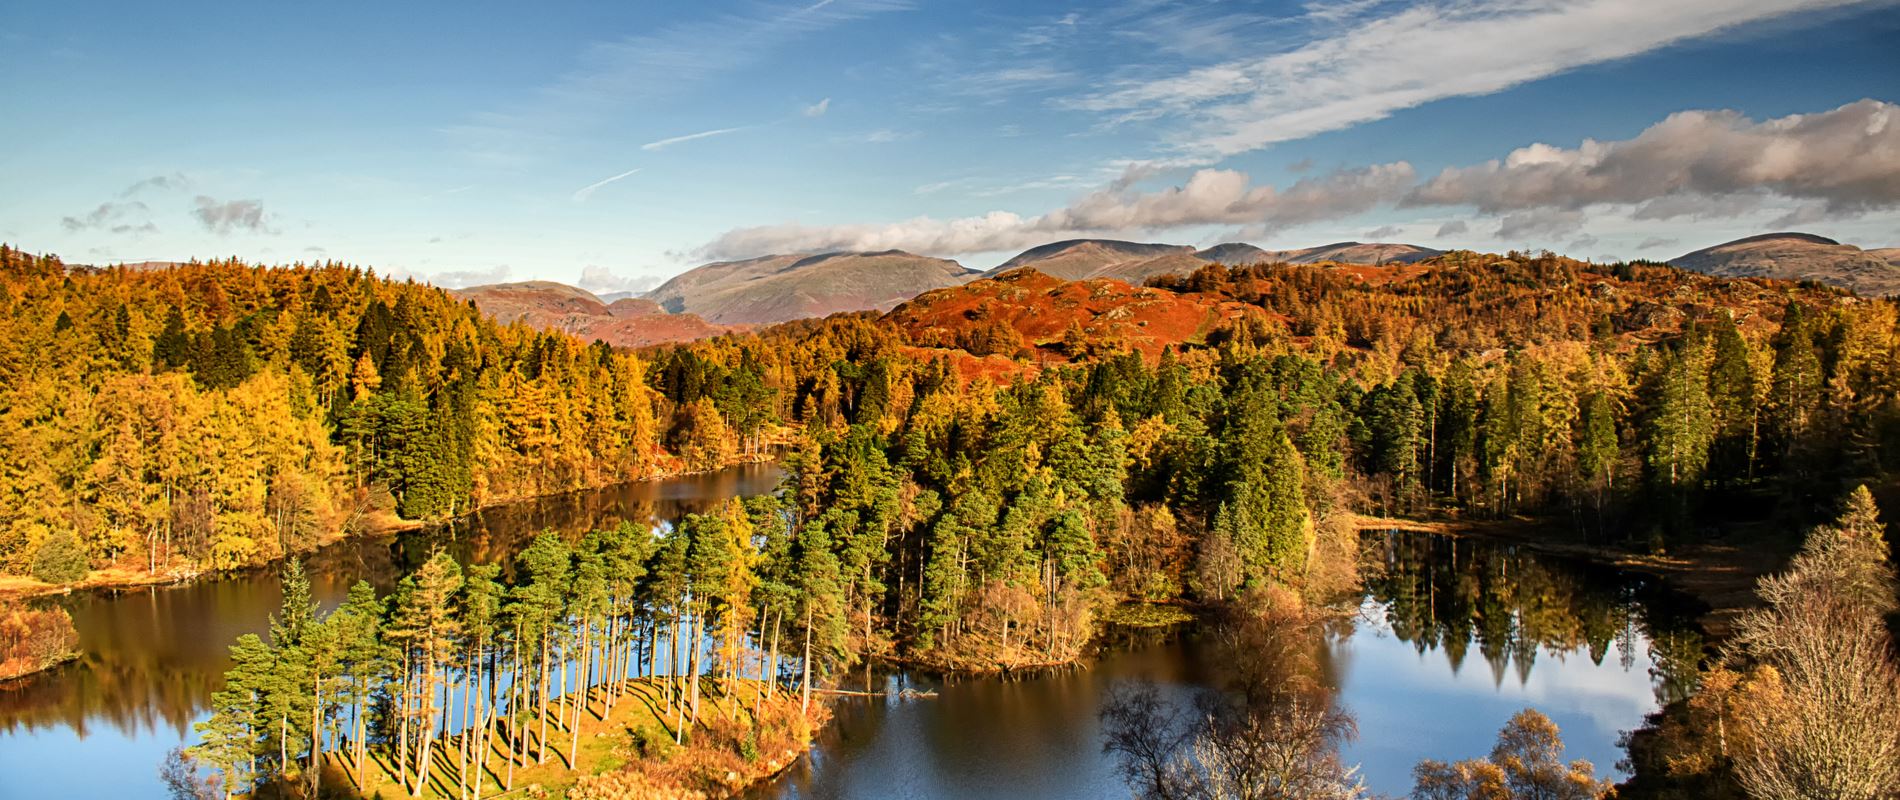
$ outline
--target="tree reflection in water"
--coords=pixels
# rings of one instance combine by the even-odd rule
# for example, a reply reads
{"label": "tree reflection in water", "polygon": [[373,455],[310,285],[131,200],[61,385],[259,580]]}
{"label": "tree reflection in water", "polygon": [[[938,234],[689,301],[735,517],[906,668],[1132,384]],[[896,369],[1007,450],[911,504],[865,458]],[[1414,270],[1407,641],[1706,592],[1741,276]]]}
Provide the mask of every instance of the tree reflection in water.
{"label": "tree reflection in water", "polygon": [[[67,728],[83,740],[103,725],[129,739],[161,740],[150,765],[171,745],[185,740],[229,668],[228,645],[243,633],[265,633],[269,614],[282,604],[274,566],[170,587],[76,594],[52,600],[68,608],[79,634],[83,658],[53,671],[0,689],[0,747],[25,746],[11,738],[50,728]],[[633,484],[487,509],[447,523],[390,536],[348,539],[305,557],[315,599],[329,607],[341,601],[353,582],[363,578],[387,593],[398,579],[442,549],[464,563],[501,563],[509,573],[512,556],[544,529],[577,540],[586,531],[615,527],[622,519],[663,525],[728,498],[770,492],[783,474],[774,465],[748,465],[710,474]]]}
{"label": "tree reflection in water", "polygon": [[1552,658],[1583,652],[1599,666],[1612,652],[1626,671],[1635,665],[1639,644],[1646,641],[1656,701],[1662,705],[1689,695],[1704,648],[1692,602],[1649,579],[1614,569],[1532,552],[1524,546],[1473,542],[1454,537],[1402,532],[1366,533],[1366,614],[1377,615],[1399,639],[1412,645],[1420,653],[1442,651],[1454,672],[1462,668],[1474,645],[1498,685],[1510,674],[1521,684],[1528,681],[1540,652]]}

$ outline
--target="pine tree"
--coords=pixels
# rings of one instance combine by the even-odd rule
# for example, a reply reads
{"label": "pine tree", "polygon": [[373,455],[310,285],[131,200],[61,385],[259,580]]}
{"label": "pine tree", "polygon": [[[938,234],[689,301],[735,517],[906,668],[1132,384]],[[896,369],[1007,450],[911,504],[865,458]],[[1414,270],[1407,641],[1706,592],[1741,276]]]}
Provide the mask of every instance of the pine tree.
{"label": "pine tree", "polygon": [[227,799],[240,792],[248,792],[260,777],[255,764],[261,753],[261,729],[266,723],[262,713],[263,697],[267,691],[275,655],[256,634],[243,634],[230,649],[233,666],[224,676],[224,686],[211,696],[211,716],[193,726],[202,740],[188,752],[222,773],[222,787]]}
{"label": "pine tree", "polygon": [[413,712],[418,722],[412,775],[406,777],[412,796],[419,796],[427,780],[436,729],[436,715],[448,710],[438,705],[437,687],[448,688],[447,671],[453,664],[455,638],[460,630],[460,616],[453,604],[462,586],[462,569],[451,555],[439,551],[403,582],[407,591],[399,592],[394,614],[398,621],[392,630],[409,654],[409,662],[422,672],[415,693],[421,703]]}
{"label": "pine tree", "polygon": [[518,587],[525,634],[532,640],[537,650],[538,678],[533,683],[540,688],[537,763],[545,763],[547,758],[548,720],[552,707],[551,671],[554,666],[554,648],[566,611],[566,600],[571,589],[571,552],[565,543],[552,533],[542,533],[517,558],[517,569],[526,577]]}
{"label": "pine tree", "polygon": [[1226,475],[1223,509],[1216,514],[1215,527],[1229,532],[1246,567],[1246,580],[1289,580],[1302,572],[1313,542],[1313,528],[1305,503],[1303,460],[1287,436],[1268,393],[1251,387],[1241,389],[1229,404],[1227,428],[1221,442],[1221,474]]}
{"label": "pine tree", "polygon": [[351,732],[347,735],[351,746],[352,775],[359,793],[364,787],[367,747],[369,706],[374,697],[376,687],[386,668],[382,628],[385,606],[369,583],[360,581],[352,585],[344,602],[328,621],[334,630],[340,659],[339,671],[347,679],[338,701],[350,704]]}

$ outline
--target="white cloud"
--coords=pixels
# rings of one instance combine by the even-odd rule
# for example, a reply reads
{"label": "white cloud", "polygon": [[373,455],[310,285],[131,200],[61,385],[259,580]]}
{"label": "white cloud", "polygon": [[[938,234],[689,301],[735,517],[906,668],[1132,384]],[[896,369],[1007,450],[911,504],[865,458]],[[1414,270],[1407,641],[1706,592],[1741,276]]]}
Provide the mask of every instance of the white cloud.
{"label": "white cloud", "polygon": [[129,217],[146,215],[149,211],[148,205],[138,201],[131,201],[122,203],[110,202],[103,203],[84,215],[62,217],[61,226],[70,233],[91,229],[107,228],[117,232],[128,232],[120,229],[126,227],[125,220]]}
{"label": "white cloud", "polygon": [[1250,231],[1270,231],[1307,222],[1357,213],[1393,199],[1416,180],[1412,166],[1400,161],[1300,180],[1285,190],[1253,185],[1246,174],[1227,170],[1200,170],[1180,186],[1145,192],[1113,185],[1083,197],[1066,207],[1030,218],[1002,210],[949,221],[921,217],[891,224],[809,226],[796,223],[735,229],[701,248],[698,255],[713,259],[743,258],[768,253],[844,250],[865,251],[896,249],[947,255],[1015,249],[1059,239],[1107,233],[1147,231],[1208,224],[1244,225]]}
{"label": "white cloud", "polygon": [[511,268],[504,263],[485,269],[456,270],[437,273],[426,277],[429,284],[450,288],[464,288],[505,282],[511,274]]}
{"label": "white cloud", "polygon": [[595,191],[602,187],[641,172],[643,168],[636,167],[627,171],[614,175],[580,188],[573,193],[571,200],[583,203],[587,201]]}
{"label": "white cloud", "polygon": [[582,288],[597,292],[614,292],[623,291],[638,294],[650,290],[660,283],[659,278],[651,275],[621,276],[604,267],[590,264],[584,265],[578,284]]}
{"label": "white cloud", "polygon": [[[1158,231],[1206,225],[1235,225],[1240,239],[1262,239],[1294,226],[1347,218],[1380,207],[1470,207],[1496,219],[1496,240],[1513,245],[1579,240],[1592,212],[1636,222],[1691,218],[1759,221],[1764,212],[1785,213],[1771,225],[1783,228],[1900,207],[1900,106],[1868,100],[1821,112],[1756,122],[1729,111],[1684,111],[1625,141],[1586,141],[1572,149],[1537,143],[1477,166],[1451,167],[1421,184],[1408,162],[1367,166],[1299,179],[1283,189],[1253,183],[1249,175],[1231,170],[1199,169],[1178,186],[1142,191],[1136,185],[1181,171],[1180,163],[1128,163],[1119,178],[1061,208],[1034,216],[1003,210],[957,219],[918,218],[886,224],[761,226],[730,231],[702,248],[702,254],[732,259],[774,252],[901,249],[943,255],[1002,251],[1080,236]],[[956,189],[977,197],[986,191],[976,179],[964,178],[917,187],[919,195]],[[1438,238],[1469,233],[1472,224],[1456,218],[1438,227]],[[1066,175],[1005,189],[1054,188],[1077,177]]]}
{"label": "white cloud", "polygon": [[127,197],[149,190],[156,191],[167,191],[184,189],[191,186],[191,180],[182,173],[173,173],[168,175],[159,175],[140,180],[130,185],[120,194]]}
{"label": "white cloud", "polygon": [[885,144],[912,140],[921,137],[921,132],[916,131],[882,128],[854,136],[848,137],[848,141],[867,144]]}
{"label": "white cloud", "polygon": [[817,103],[805,107],[802,111],[802,115],[808,118],[816,118],[825,115],[828,111],[831,98],[827,97]]}
{"label": "white cloud", "polygon": [[1363,234],[1364,238],[1369,241],[1378,242],[1397,235],[1404,231],[1401,227],[1394,225],[1386,225],[1367,231]]}
{"label": "white cloud", "polygon": [[1560,209],[1538,208],[1508,214],[1503,217],[1495,234],[1497,239],[1509,242],[1536,238],[1541,239],[1567,235],[1581,230],[1586,220],[1582,211]]}
{"label": "white cloud", "polygon": [[1336,32],[1312,38],[1289,50],[1224,62],[1161,78],[1123,81],[1101,91],[1062,102],[1065,107],[1107,114],[1111,120],[1185,119],[1171,145],[1178,152],[1210,160],[1384,118],[1394,112],[1446,98],[1487,94],[1582,67],[1630,57],[1673,44],[1793,14],[1856,4],[1861,0],[1467,0],[1410,6],[1346,3],[1319,8]]}
{"label": "white cloud", "polygon": [[1535,207],[1578,209],[1599,204],[1642,204],[1638,218],[1668,219],[1680,216],[1732,216],[1751,209],[1763,194],[1817,202],[1833,213],[1852,213],[1900,204],[1900,106],[1864,99],[1829,111],[1756,122],[1734,111],[1685,111],[1674,114],[1629,140],[1605,142],[1586,139],[1574,150],[1539,143],[1515,150],[1503,159],[1469,167],[1447,169],[1412,193],[1408,205],[1471,205],[1488,212]]}
{"label": "white cloud", "polygon": [[720,136],[747,130],[748,126],[735,127],[709,130],[667,138],[643,144],[640,149],[648,151],[658,151],[673,145],[690,141]]}
{"label": "white cloud", "polygon": [[253,233],[276,233],[269,228],[261,201],[253,199],[237,200],[221,202],[207,196],[201,195],[195,198],[192,214],[209,231],[221,235],[242,231]]}

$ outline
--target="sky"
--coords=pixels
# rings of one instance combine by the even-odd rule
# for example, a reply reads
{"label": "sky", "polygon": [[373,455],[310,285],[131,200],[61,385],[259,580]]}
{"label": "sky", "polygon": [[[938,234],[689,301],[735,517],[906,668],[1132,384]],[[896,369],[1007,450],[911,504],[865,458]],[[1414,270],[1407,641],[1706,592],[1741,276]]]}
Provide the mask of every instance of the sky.
{"label": "sky", "polygon": [[0,240],[83,264],[237,256],[262,263],[340,261],[450,286],[545,278],[603,291],[640,289],[700,263],[780,252],[904,249],[987,268],[1030,246],[1065,238],[1102,237],[1201,245],[1238,240],[1277,250],[1357,239],[1488,250],[1545,249],[1589,259],[1661,258],[1772,229],[1808,231],[1866,247],[1900,246],[1900,1],[1888,0],[1522,0],[1072,3],[881,0],[538,3],[487,2],[167,3],[22,0],[0,8]]}

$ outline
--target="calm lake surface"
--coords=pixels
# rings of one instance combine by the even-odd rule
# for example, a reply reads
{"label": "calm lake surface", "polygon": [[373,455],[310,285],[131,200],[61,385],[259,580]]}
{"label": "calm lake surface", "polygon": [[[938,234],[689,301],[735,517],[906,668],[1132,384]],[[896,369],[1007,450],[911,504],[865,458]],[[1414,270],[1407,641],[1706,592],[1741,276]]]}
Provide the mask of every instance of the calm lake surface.
{"label": "calm lake surface", "polygon": [[[1497,729],[1515,710],[1534,705],[1561,725],[1572,757],[1588,758],[1608,773],[1621,755],[1616,738],[1673,693],[1702,647],[1688,605],[1638,576],[1495,545],[1412,534],[1368,534],[1368,545],[1385,566],[1369,578],[1357,612],[1314,641],[1324,678],[1358,721],[1360,736],[1345,752],[1375,790],[1399,795],[1409,790],[1409,770],[1419,758],[1460,759],[1487,753]],[[953,681],[902,672],[852,676],[849,688],[910,686],[940,690],[938,699],[844,699],[810,759],[754,795],[760,798],[1095,798],[1128,796],[1100,751],[1098,712],[1106,693],[1120,682],[1147,678],[1183,694],[1193,687],[1222,685],[1230,658],[1208,633],[1111,630],[1102,654],[1081,668],[1030,678]],[[189,741],[226,666],[226,648],[241,632],[262,632],[281,600],[274,571],[257,571],[183,586],[63,597],[80,633],[84,659],[0,693],[0,798],[163,798],[156,767],[168,749]],[[308,557],[318,599],[334,604],[359,577],[384,589],[439,548],[479,563],[505,561],[543,529],[575,534],[625,521],[668,522],[728,498],[769,492],[782,475],[773,465],[750,465],[708,475],[647,482],[494,509],[441,528],[341,543]]]}
{"label": "calm lake surface", "polygon": [[[1505,720],[1525,706],[1537,707],[1562,728],[1569,758],[1588,758],[1608,775],[1622,756],[1617,737],[1679,691],[1702,649],[1690,604],[1639,576],[1498,545],[1419,534],[1367,534],[1369,548],[1385,557],[1385,574],[1369,578],[1357,615],[1319,636],[1314,645],[1323,676],[1358,723],[1359,736],[1343,753],[1374,791],[1402,797],[1411,790],[1410,769],[1420,759],[1458,760],[1486,755]],[[946,682],[910,672],[871,677],[855,688],[937,689],[937,699],[856,699],[842,703],[812,756],[755,797],[782,800],[941,798],[1102,798],[1129,796],[1101,749],[1099,711],[1108,692],[1120,682],[1150,679],[1184,702],[1192,688],[1225,685],[1232,657],[1206,633],[1125,632],[1086,667],[1025,679],[989,678]]]}

